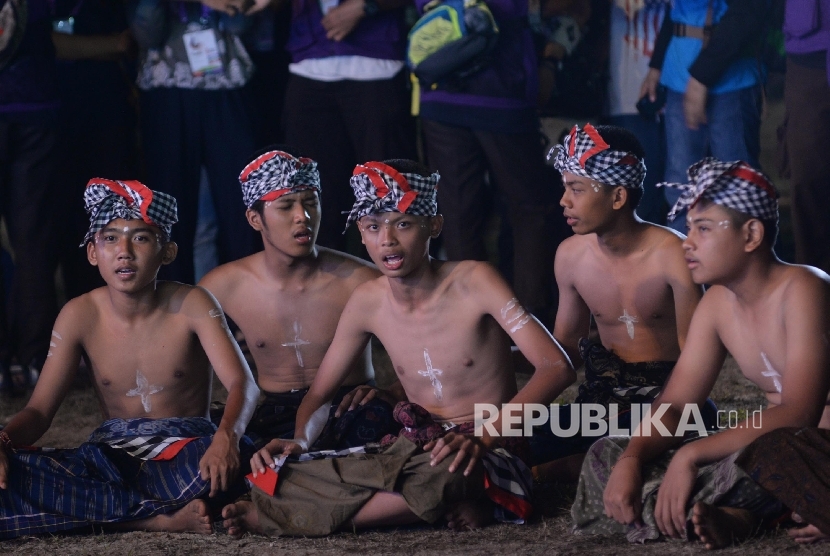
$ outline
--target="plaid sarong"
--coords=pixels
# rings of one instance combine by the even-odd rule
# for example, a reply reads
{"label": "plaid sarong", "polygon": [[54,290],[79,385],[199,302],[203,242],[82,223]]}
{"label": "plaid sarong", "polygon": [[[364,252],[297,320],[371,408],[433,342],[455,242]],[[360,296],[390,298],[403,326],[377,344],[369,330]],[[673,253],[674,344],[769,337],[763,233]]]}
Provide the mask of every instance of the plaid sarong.
{"label": "plaid sarong", "polygon": [[113,220],[120,218],[131,220],[142,220],[161,229],[165,237],[165,241],[169,240],[173,225],[178,221],[176,199],[166,193],[154,191],[137,181],[122,181],[94,178],[88,182],[84,195],[85,208],[90,217],[90,227],[80,247],[85,247],[95,234]]}
{"label": "plaid sarong", "polygon": [[668,215],[668,220],[673,220],[678,213],[691,208],[703,197],[715,203],[759,219],[778,221],[778,200],[779,194],[769,179],[762,173],[743,161],[723,162],[711,157],[707,157],[690,166],[687,171],[689,184],[661,182],[656,187],[672,187],[680,190],[680,197]]}
{"label": "plaid sarong", "polygon": [[[132,420],[110,419],[94,431],[88,440],[76,449],[48,449],[42,448],[20,449],[10,457],[9,488],[0,492],[0,539],[29,535],[58,532],[98,524],[115,523],[140,519],[173,512],[195,499],[205,497],[210,490],[210,484],[200,478],[199,462],[210,445],[215,428],[206,418],[182,418],[154,419],[141,418]],[[155,449],[169,438],[180,438],[177,452],[164,460]],[[150,450],[138,458],[130,453],[129,440],[137,440]],[[147,459],[155,451],[155,457]]]}
{"label": "plaid sarong", "polygon": [[549,152],[547,158],[553,158],[553,165],[559,173],[567,172],[599,182],[612,187],[620,186],[633,189],[642,188],[646,173],[645,163],[632,153],[612,150],[599,133],[591,124],[586,124],[583,129],[574,126],[564,140],[564,145],[554,145]]}
{"label": "plaid sarong", "polygon": [[368,162],[355,167],[350,183],[356,198],[355,203],[347,218],[346,229],[352,223],[366,215],[387,212],[396,212],[422,216],[435,216],[437,212],[437,187],[440,177],[437,172],[428,177],[412,173],[401,173],[388,165],[378,162]]}

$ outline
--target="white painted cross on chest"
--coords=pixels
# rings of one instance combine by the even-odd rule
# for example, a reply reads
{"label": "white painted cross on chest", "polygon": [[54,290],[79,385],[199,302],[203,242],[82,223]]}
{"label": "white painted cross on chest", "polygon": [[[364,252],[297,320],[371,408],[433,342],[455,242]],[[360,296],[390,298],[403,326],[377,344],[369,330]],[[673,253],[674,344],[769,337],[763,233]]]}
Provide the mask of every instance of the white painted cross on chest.
{"label": "white painted cross on chest", "polygon": [[436,400],[442,401],[443,397],[443,386],[438,377],[443,374],[443,371],[432,366],[432,362],[427,349],[424,349],[424,355],[426,370],[419,370],[417,374],[428,378],[431,382]]}
{"label": "white painted cross on chest", "polygon": [[136,379],[137,387],[128,391],[126,395],[128,397],[133,397],[140,396],[143,407],[146,413],[150,412],[152,408],[150,396],[163,390],[163,386],[157,385],[151,385],[146,377],[142,374],[140,370],[137,370],[136,375]]}
{"label": "white painted cross on chest", "polygon": [[304,363],[301,351],[299,346],[311,344],[309,343],[311,342],[301,339],[300,335],[302,330],[302,327],[296,319],[293,325],[295,335],[293,341],[280,344],[284,347],[294,347],[299,367],[304,367]]}

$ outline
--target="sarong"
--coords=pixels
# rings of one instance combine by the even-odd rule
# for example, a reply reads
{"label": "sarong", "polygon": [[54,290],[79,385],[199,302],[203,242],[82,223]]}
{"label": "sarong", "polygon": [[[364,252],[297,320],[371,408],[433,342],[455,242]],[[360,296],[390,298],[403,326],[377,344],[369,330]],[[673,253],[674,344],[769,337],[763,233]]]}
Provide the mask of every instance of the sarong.
{"label": "sarong", "polygon": [[[379,441],[385,435],[397,433],[401,426],[396,424],[392,416],[392,405],[377,398],[346,413],[335,419],[334,414],[343,397],[357,386],[346,386],[339,389],[333,400],[328,420],[323,430],[312,448],[316,450],[342,449]],[[265,399],[255,410],[252,418],[246,430],[246,434],[259,449],[274,438],[292,439],[295,435],[296,413],[309,388],[306,388],[284,393],[265,393]],[[218,425],[224,412],[224,405],[211,410],[211,420]],[[369,381],[367,385],[374,386],[374,381]]]}
{"label": "sarong", "polygon": [[[598,404],[604,406],[607,412],[611,404],[617,404],[617,427],[625,431],[631,428],[631,404],[650,405],[661,391],[676,362],[666,361],[627,363],[594,339],[582,338],[579,342],[579,350],[585,364],[585,380],[579,387],[574,404]],[[537,465],[573,455],[586,453],[593,443],[604,435],[583,436],[579,433],[569,437],[555,436],[549,421],[534,428],[530,444],[532,452],[532,465]],[[710,399],[700,409],[707,430],[717,430],[717,407]],[[562,405],[557,414],[552,412],[550,419],[558,419],[559,430],[568,430],[571,426],[571,405]]]}
{"label": "sarong", "polygon": [[738,459],[737,464],[756,482],[795,513],[802,517],[804,522],[815,526],[825,534],[830,534],[830,430],[815,428],[782,428],[768,433],[758,438],[746,448]]}
{"label": "sarong", "polygon": [[[378,490],[400,493],[412,512],[426,522],[433,523],[444,516],[451,506],[463,501],[476,501],[486,496],[496,503],[496,517],[508,521],[523,521],[531,512],[530,502],[532,483],[529,470],[523,462],[504,448],[489,451],[470,475],[465,477],[461,469],[452,474],[447,470],[454,459],[450,456],[434,467],[430,465],[430,452],[423,452],[422,445],[449,432],[472,432],[472,423],[447,427],[434,423],[426,410],[415,404],[400,402],[395,409],[395,419],[406,427],[400,436],[384,438],[382,451],[378,453],[351,453],[346,456],[298,462],[286,461],[279,472],[279,479],[274,496],[257,488],[252,489],[252,499],[258,510],[260,526],[268,535],[324,536],[341,529]],[[304,458],[318,457],[310,454]]]}
{"label": "sarong", "polygon": [[[172,512],[209,493],[210,483],[200,479],[199,462],[210,444],[216,428],[207,418],[182,418],[152,419],[140,418],[131,420],[109,419],[93,432],[88,441],[75,449],[23,448],[10,455],[9,488],[0,492],[0,539],[64,531],[81,527],[142,519]],[[244,491],[244,483],[240,477],[235,488],[226,494],[230,499]],[[240,458],[246,465],[253,452],[253,446],[246,444]]]}
{"label": "sarong", "polygon": [[[584,460],[572,512],[574,534],[625,534],[630,543],[659,539],[661,535],[656,525],[654,514],[659,488],[675,450],[670,451],[642,468],[643,485],[642,500],[643,504],[642,519],[644,526],[626,525],[618,523],[605,515],[603,499],[603,494],[613,467],[627,445],[629,438],[609,437],[598,441],[591,447]],[[740,453],[736,453],[726,458],[700,468],[687,508],[687,535],[693,534],[693,526],[690,521],[694,504],[700,501],[708,504],[749,510],[762,519],[780,515],[781,504],[749,478],[735,463]]]}

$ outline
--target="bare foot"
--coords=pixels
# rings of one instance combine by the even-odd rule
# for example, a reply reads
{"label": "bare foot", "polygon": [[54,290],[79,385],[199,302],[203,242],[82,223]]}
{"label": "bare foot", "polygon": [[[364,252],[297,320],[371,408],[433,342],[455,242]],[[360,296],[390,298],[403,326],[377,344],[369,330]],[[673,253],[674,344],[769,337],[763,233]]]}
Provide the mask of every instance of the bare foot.
{"label": "bare foot", "polygon": [[749,511],[740,509],[725,507],[718,507],[699,502],[694,505],[692,520],[695,533],[704,544],[707,549],[715,549],[729,546],[747,539],[754,533],[759,523],[758,519]]}
{"label": "bare foot", "polygon": [[208,535],[212,533],[212,528],[207,504],[204,500],[198,499],[192,501],[182,508],[170,514],[157,515],[151,518],[108,525],[107,530],[128,531],[146,531],[163,532],[194,533]]}
{"label": "bare foot", "polygon": [[456,531],[461,531],[474,530],[486,526],[494,521],[494,507],[492,502],[484,496],[483,498],[476,501],[469,501],[461,502],[452,507],[445,515],[448,527]]}
{"label": "bare foot", "polygon": [[[830,536],[825,534],[814,525],[807,525],[803,527],[790,529],[788,534],[795,542],[805,544],[825,542],[830,541]],[[793,521],[800,523],[804,523],[803,517],[793,512],[792,517]]]}
{"label": "bare foot", "polygon": [[257,509],[253,502],[247,501],[240,501],[225,506],[222,511],[222,516],[224,519],[223,526],[228,529],[228,534],[234,537],[241,537],[246,531],[259,534],[264,534],[259,528],[259,522]]}

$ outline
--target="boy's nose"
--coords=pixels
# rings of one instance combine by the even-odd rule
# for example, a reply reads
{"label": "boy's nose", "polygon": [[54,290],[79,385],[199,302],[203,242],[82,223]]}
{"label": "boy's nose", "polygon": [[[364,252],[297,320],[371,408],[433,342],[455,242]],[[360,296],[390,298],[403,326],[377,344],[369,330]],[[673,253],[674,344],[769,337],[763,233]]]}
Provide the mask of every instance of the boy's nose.
{"label": "boy's nose", "polygon": [[133,245],[129,237],[122,237],[118,242],[118,258],[133,257]]}
{"label": "boy's nose", "polygon": [[396,239],[393,227],[389,225],[385,224],[381,226],[380,236],[381,234],[381,244],[385,246],[392,245],[396,244]]}

